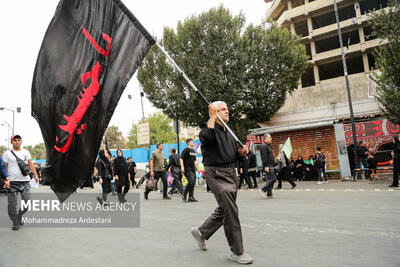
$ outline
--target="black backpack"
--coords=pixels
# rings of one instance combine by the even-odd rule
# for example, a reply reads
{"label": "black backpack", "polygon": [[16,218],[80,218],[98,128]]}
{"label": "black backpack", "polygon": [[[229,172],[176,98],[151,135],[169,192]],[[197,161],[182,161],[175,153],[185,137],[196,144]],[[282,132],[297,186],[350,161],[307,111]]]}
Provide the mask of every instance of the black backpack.
{"label": "black backpack", "polygon": [[317,153],[316,156],[317,157],[315,163],[317,167],[322,168],[324,167],[326,163],[325,156],[321,153]]}

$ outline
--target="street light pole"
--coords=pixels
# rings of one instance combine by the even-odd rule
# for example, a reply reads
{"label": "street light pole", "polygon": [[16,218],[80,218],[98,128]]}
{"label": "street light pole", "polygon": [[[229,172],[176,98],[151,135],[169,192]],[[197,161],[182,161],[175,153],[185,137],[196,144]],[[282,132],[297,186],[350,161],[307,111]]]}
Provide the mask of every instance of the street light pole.
{"label": "street light pole", "polygon": [[[13,135],[15,134],[14,130],[15,126],[15,110],[13,109],[8,108],[4,107],[0,107],[0,110],[7,110],[12,112],[13,114],[12,132],[12,136]],[[19,107],[17,107],[17,112],[20,112],[21,110],[21,108]]]}
{"label": "street light pole", "polygon": [[[353,111],[351,94],[350,89],[348,75],[346,62],[344,50],[343,46],[342,35],[340,25],[338,10],[336,0],[334,0],[334,7],[336,20],[338,29],[338,33],[341,50],[341,54],[345,79],[348,98],[351,123],[353,136],[353,140],[355,148],[355,152],[356,168],[360,168],[360,164],[358,157],[358,153],[357,134],[355,124]],[[355,177],[353,177],[353,181],[357,181]]]}
{"label": "street light pole", "polygon": [[[11,127],[11,126],[8,122],[4,121],[2,121],[4,122],[0,125],[5,126],[7,125],[7,130],[8,128],[7,135],[9,135]],[[9,149],[10,147],[10,140],[8,139],[6,139],[8,146]]]}

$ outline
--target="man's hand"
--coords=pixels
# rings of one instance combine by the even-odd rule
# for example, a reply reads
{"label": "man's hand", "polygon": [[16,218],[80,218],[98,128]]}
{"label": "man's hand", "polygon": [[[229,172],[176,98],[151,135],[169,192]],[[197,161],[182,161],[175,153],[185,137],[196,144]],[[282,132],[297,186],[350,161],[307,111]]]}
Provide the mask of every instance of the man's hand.
{"label": "man's hand", "polygon": [[115,175],[115,181],[118,181],[119,178],[118,175]]}
{"label": "man's hand", "polygon": [[102,184],[103,182],[102,178],[99,179],[99,184]]}
{"label": "man's hand", "polygon": [[269,167],[265,167],[264,170],[266,173],[269,173]]}
{"label": "man's hand", "polygon": [[215,120],[217,119],[217,115],[218,111],[217,107],[213,107],[211,103],[209,106],[209,110],[210,118],[214,119]]}
{"label": "man's hand", "polygon": [[37,174],[34,178],[37,184],[38,182],[39,184],[39,178]]}
{"label": "man's hand", "polygon": [[152,170],[150,173],[151,178],[152,177],[154,177],[154,172]]}
{"label": "man's hand", "polygon": [[181,169],[181,174],[184,175],[184,171],[185,173],[183,166]]}
{"label": "man's hand", "polygon": [[9,178],[7,178],[4,180],[4,184],[3,187],[7,189],[11,188],[10,187],[10,182]]}
{"label": "man's hand", "polygon": [[245,145],[242,149],[238,143],[237,144],[237,153],[239,158],[241,158],[245,156],[246,154],[247,156],[248,151],[248,147],[246,146]]}

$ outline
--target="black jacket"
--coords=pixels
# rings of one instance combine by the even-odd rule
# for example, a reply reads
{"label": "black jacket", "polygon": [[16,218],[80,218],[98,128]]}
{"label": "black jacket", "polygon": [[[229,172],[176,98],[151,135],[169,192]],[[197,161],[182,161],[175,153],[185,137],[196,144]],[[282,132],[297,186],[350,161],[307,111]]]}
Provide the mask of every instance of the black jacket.
{"label": "black jacket", "polygon": [[260,147],[260,151],[262,163],[263,167],[273,167],[274,165],[274,156],[271,147],[267,143],[263,143]]}

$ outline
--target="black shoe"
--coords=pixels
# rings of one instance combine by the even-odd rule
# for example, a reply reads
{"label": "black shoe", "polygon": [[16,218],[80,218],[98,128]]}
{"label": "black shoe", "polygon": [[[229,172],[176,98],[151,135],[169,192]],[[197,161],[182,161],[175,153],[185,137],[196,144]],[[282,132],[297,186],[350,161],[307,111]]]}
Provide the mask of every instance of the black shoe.
{"label": "black shoe", "polygon": [[22,221],[22,214],[18,216],[18,224],[19,226],[23,226],[24,224]]}
{"label": "black shoe", "polygon": [[198,200],[196,200],[196,199],[192,197],[193,198],[189,198],[188,201],[189,202],[198,202]]}
{"label": "black shoe", "polygon": [[163,199],[164,200],[170,200],[171,198],[167,195],[168,196],[164,196]]}
{"label": "black shoe", "polygon": [[294,189],[297,185],[294,185],[294,187],[293,185],[291,189]]}
{"label": "black shoe", "polygon": [[276,187],[275,190],[279,190],[283,188],[280,187]]}
{"label": "black shoe", "polygon": [[187,202],[186,196],[184,194],[182,198],[183,202]]}
{"label": "black shoe", "polygon": [[103,204],[103,200],[99,197],[96,197],[96,198],[100,204]]}
{"label": "black shoe", "polygon": [[108,202],[106,201],[105,200],[103,206],[105,207],[109,207],[110,206]]}
{"label": "black shoe", "polygon": [[144,199],[147,200],[148,200],[148,194],[145,193],[144,195]]}
{"label": "black shoe", "polygon": [[389,187],[399,187],[396,185],[397,186],[393,185],[389,185]]}
{"label": "black shoe", "polygon": [[19,230],[20,227],[17,225],[13,225],[12,228],[12,230]]}

